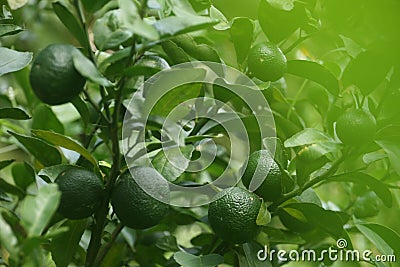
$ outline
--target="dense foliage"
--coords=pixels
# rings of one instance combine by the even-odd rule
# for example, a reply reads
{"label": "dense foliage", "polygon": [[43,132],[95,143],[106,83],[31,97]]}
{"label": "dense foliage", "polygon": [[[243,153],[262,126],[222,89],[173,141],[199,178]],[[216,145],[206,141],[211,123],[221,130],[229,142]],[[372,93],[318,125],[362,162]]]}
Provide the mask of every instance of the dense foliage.
{"label": "dense foliage", "polygon": [[[399,197],[400,163],[400,55],[399,50],[400,2],[396,0],[253,0],[249,1],[225,0],[95,0],[23,1],[0,1],[0,161],[0,266],[189,266],[397,266],[389,262],[336,262],[326,258],[321,262],[260,261],[258,252],[265,248],[321,251],[329,248],[371,250],[374,255],[400,255]],[[147,196],[128,175],[131,162],[122,147],[128,141],[123,130],[124,116],[136,118],[147,98],[153,97],[152,92],[144,92],[141,98],[132,98],[154,74],[174,69],[179,63],[206,61],[230,66],[249,76],[269,105],[274,123],[271,136],[265,137],[260,134],[265,125],[259,125],[250,104],[224,86],[195,81],[179,86],[159,97],[146,121],[138,130],[144,136],[144,148],[135,152],[133,165],[151,169],[145,183],[162,178],[173,184],[189,188],[211,184],[226,170],[239,180],[248,162],[236,159],[231,147],[242,148],[226,129],[197,111],[207,106],[214,114],[234,112],[245,127],[249,143],[243,150],[242,159],[255,152],[247,171],[253,173],[258,162],[267,184],[260,187],[258,196],[243,189],[235,189],[256,203],[249,209],[251,220],[237,206],[246,205],[247,198],[221,198],[212,204],[213,221],[208,220],[209,205],[169,206]],[[85,205],[86,211],[78,216],[62,216],[64,193],[76,191],[90,199],[71,199],[72,206]],[[91,191],[79,177],[64,181],[62,189],[56,179],[77,167],[92,180],[96,187]],[[175,125],[167,126],[175,108],[191,99],[199,99],[178,110],[195,118],[180,121],[178,138],[174,133]],[[253,228],[235,235],[235,225],[224,228],[220,202],[225,205],[229,222],[247,223]],[[40,54],[51,43],[68,49],[56,53]],[[210,151],[215,152],[206,168],[194,173],[190,168],[209,159]],[[251,177],[237,187],[251,187]],[[268,68],[277,61],[276,74]],[[215,184],[214,194],[224,188]],[[115,215],[111,203],[119,207]],[[114,190],[114,185],[129,184]],[[272,158],[260,159],[270,152]],[[273,173],[266,173],[272,165]],[[133,130],[138,124],[130,123]]]}

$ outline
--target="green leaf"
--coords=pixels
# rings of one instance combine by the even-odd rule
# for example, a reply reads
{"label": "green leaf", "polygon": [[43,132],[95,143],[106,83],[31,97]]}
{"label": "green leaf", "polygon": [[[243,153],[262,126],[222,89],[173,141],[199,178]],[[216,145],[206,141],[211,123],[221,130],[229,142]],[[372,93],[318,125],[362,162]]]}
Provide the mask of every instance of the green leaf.
{"label": "green leaf", "polygon": [[104,16],[99,19],[95,21],[93,28],[94,40],[97,48],[102,51],[116,47],[127,40],[132,36],[132,32],[131,32],[124,28],[120,19],[121,17],[122,10],[118,9],[119,10],[114,10],[107,12]]}
{"label": "green leaf", "polygon": [[192,154],[194,150],[193,146],[188,145],[183,147],[174,147],[166,149],[159,151],[153,159],[152,162],[153,167],[166,179],[171,182],[175,181],[187,168],[189,165]]}
{"label": "green leaf", "polygon": [[136,5],[133,1],[129,0],[119,0],[119,5],[121,12],[122,10],[121,17],[122,21],[127,30],[131,31],[133,33],[153,41],[158,40],[159,36],[157,32],[152,25],[150,25],[144,21],[140,16],[139,11]]}
{"label": "green leaf", "polygon": [[55,131],[56,132],[62,134],[64,133],[64,127],[52,110],[48,105],[40,104],[35,108],[33,112],[32,129],[38,129]]}
{"label": "green leaf", "polygon": [[95,0],[97,1],[89,0],[81,0],[82,3],[87,12],[93,13],[100,9],[104,6],[110,1],[108,0]]}
{"label": "green leaf", "polygon": [[275,160],[282,169],[287,169],[288,161],[288,156],[285,150],[285,148],[281,140],[281,139],[274,137],[268,137],[264,139],[263,140],[263,144],[265,148],[270,151],[274,151],[274,158]]}
{"label": "green leaf", "polygon": [[58,267],[67,267],[72,260],[79,246],[79,243],[87,225],[87,220],[85,219],[83,220],[69,220],[62,225],[63,226],[68,227],[68,231],[65,232],[53,238],[50,244],[50,248],[52,257],[54,261]]}
{"label": "green leaf", "polygon": [[268,3],[273,7],[277,9],[283,10],[286,11],[291,11],[294,7],[294,0],[267,0]]}
{"label": "green leaf", "polygon": [[129,47],[122,49],[115,52],[111,55],[109,56],[100,63],[99,68],[101,70],[105,69],[105,67],[111,65],[111,64],[122,60],[123,59],[128,57],[130,53],[131,48]]}
{"label": "green leaf", "polygon": [[13,19],[12,14],[6,5],[2,5],[2,10],[0,12],[0,20],[11,20]]}
{"label": "green leaf", "polygon": [[308,188],[299,195],[294,198],[295,199],[300,202],[302,202],[313,203],[319,206],[322,206],[321,200],[320,199],[313,188]]}
{"label": "green leaf", "polygon": [[224,262],[224,260],[222,256],[218,254],[209,254],[207,255],[197,256],[181,251],[177,251],[179,252],[174,253],[174,257],[175,261],[183,266],[188,267],[211,267],[216,266]]}
{"label": "green leaf", "polygon": [[384,53],[381,51],[370,50],[366,50],[366,51],[359,53],[357,57],[352,60],[347,66],[343,73],[342,80],[345,87],[352,85],[356,85],[361,91],[363,95],[367,95],[374,91],[378,86],[385,78],[389,71],[391,67],[391,59],[389,55]]}
{"label": "green leaf", "polygon": [[0,37],[9,35],[13,35],[18,33],[24,30],[20,27],[20,26],[8,24],[0,24]]}
{"label": "green leaf", "polygon": [[268,260],[262,261],[257,257],[259,251],[263,249],[260,245],[252,242],[253,243],[246,243],[242,245],[244,253],[244,258],[243,256],[239,256],[239,267],[272,267],[272,265]]}
{"label": "green leaf", "polygon": [[190,56],[198,60],[202,61],[221,62],[221,60],[217,52],[211,47],[205,44],[197,44],[193,37],[188,34],[184,34],[177,36],[170,40],[173,42],[185,52]]}
{"label": "green leaf", "polygon": [[9,131],[7,132],[14,136],[32,155],[40,162],[45,166],[50,166],[60,164],[62,160],[61,154],[59,152],[56,148],[48,144],[37,138],[22,135]]}
{"label": "green leaf", "polygon": [[220,22],[213,26],[214,29],[222,31],[230,28],[230,26],[229,22],[222,12],[214,6],[212,5],[210,8],[209,12],[210,14],[210,18],[214,20],[218,21]]}
{"label": "green leaf", "polygon": [[279,244],[297,244],[302,245],[300,244],[304,244],[307,242],[300,236],[302,235],[293,232],[275,228],[271,227],[263,227],[263,232],[267,234],[269,242]]}
{"label": "green leaf", "polygon": [[58,190],[58,186],[55,184],[50,184],[40,188],[36,196],[27,196],[24,200],[21,206],[21,222],[30,237],[35,236],[40,236],[52,217],[56,210],[57,210],[61,194]]}
{"label": "green leaf", "polygon": [[159,34],[162,38],[174,36],[180,34],[187,33],[203,29],[216,24],[219,21],[211,20],[210,18],[199,16],[190,16],[182,17],[172,16],[157,21],[153,26],[155,27]]}
{"label": "green leaf", "polygon": [[212,5],[211,0],[189,0],[190,3],[196,12],[203,11],[201,10],[209,9],[211,6]]}
{"label": "green leaf", "polygon": [[317,83],[323,86],[332,94],[336,96],[339,94],[339,83],[336,77],[325,67],[317,63],[312,61],[302,60],[289,60],[287,63],[287,73],[302,77],[308,79]]}
{"label": "green leaf", "polygon": [[188,15],[196,15],[196,13],[190,3],[186,0],[170,0],[169,3],[168,3],[173,12],[176,16],[184,17]]}
{"label": "green leaf", "polygon": [[304,3],[298,1],[294,1],[294,7],[289,11],[276,8],[277,5],[273,6],[268,2],[278,2],[279,0],[272,1],[262,0],[260,2],[258,16],[259,22],[262,29],[271,42],[278,43],[289,36],[297,29],[302,26],[307,24],[308,19],[307,15],[305,11]]}
{"label": "green leaf", "polygon": [[12,166],[12,170],[11,170],[13,178],[15,184],[22,189],[26,190],[27,187],[36,181],[35,173],[33,168],[28,163],[24,162],[25,163],[17,163]]}
{"label": "green leaf", "polygon": [[243,17],[238,17],[233,19],[231,28],[230,29],[230,36],[235,48],[238,63],[243,63],[247,56],[249,52],[253,39],[254,24],[249,18]]}
{"label": "green leaf", "polygon": [[157,240],[156,245],[155,243],[156,247],[157,247],[165,251],[171,251],[175,252],[180,250],[180,249],[175,236],[171,235],[166,235]]}
{"label": "green leaf", "polygon": [[271,220],[271,215],[269,211],[268,210],[266,203],[262,200],[262,202],[257,216],[256,223],[256,224],[260,226],[264,226],[268,224]]}
{"label": "green leaf", "polygon": [[386,153],[384,151],[380,150],[376,151],[374,151],[363,155],[363,162],[366,164],[370,164],[377,161],[388,157]]}
{"label": "green leaf", "polygon": [[342,174],[333,176],[329,178],[329,181],[350,182],[355,183],[362,184],[367,186],[376,193],[376,194],[383,202],[387,207],[392,207],[392,196],[391,192],[388,188],[384,183],[365,173],[361,172],[350,172]]}
{"label": "green leaf", "polygon": [[84,101],[78,96],[71,100],[71,102],[75,108],[81,116],[82,122],[83,120],[84,125],[88,125],[90,122],[90,113],[88,107]]}
{"label": "green leaf", "polygon": [[311,145],[306,145],[297,152],[298,157],[302,160],[308,162],[318,159],[327,154],[333,152],[338,151],[340,148],[340,144],[339,144],[335,142],[317,142],[319,143],[309,144]]}
{"label": "green leaf", "polygon": [[400,173],[400,157],[398,156],[400,152],[400,135],[399,131],[400,127],[399,125],[389,125],[379,130],[375,137],[375,141],[387,154],[390,161],[391,165],[398,175]]}
{"label": "green leaf", "polygon": [[81,145],[75,141],[68,137],[57,133],[41,130],[32,130],[32,134],[54,145],[63,147],[70,150],[74,151],[78,153],[84,157],[89,161],[95,166],[97,166],[97,162],[95,158],[92,156],[90,152]]}
{"label": "green leaf", "polygon": [[373,223],[356,223],[355,225],[359,231],[367,237],[378,249],[382,254],[389,255],[400,255],[400,237],[398,233],[391,229],[385,226],[379,224]]}
{"label": "green leaf", "polygon": [[1,228],[0,235],[0,242],[5,249],[6,249],[8,253],[10,253],[11,258],[17,258],[18,252],[19,251],[18,246],[18,241],[12,229],[8,223],[4,220],[2,216],[0,216],[0,230]]}
{"label": "green leaf", "polygon": [[20,52],[3,47],[0,47],[0,76],[4,75],[4,74],[17,71],[22,69],[28,65],[31,61],[33,56],[33,53],[29,52]]}
{"label": "green leaf", "polygon": [[0,161],[0,170],[8,166],[14,162],[16,160],[14,159],[10,159],[12,160],[8,160]]}
{"label": "green leaf", "polygon": [[49,183],[54,182],[58,175],[65,170],[72,167],[74,165],[69,165],[63,164],[61,165],[56,165],[44,168],[39,171],[38,176],[39,176],[45,180],[49,181]]}
{"label": "green leaf", "polygon": [[25,194],[25,192],[20,188],[7,182],[2,178],[0,178],[0,191],[2,191],[9,194],[17,196],[20,199],[24,198]]}
{"label": "green leaf", "polygon": [[352,39],[342,35],[339,35],[339,36],[342,40],[344,44],[344,46],[348,54],[353,58],[357,57],[360,53],[364,51],[364,49]]}
{"label": "green leaf", "polygon": [[329,160],[325,156],[315,155],[312,152],[309,156],[307,152],[305,156],[301,154],[296,157],[291,161],[291,165],[295,163],[296,171],[296,180],[297,184],[301,186],[311,178],[311,174],[312,174],[316,171],[321,169]]}
{"label": "green leaf", "polygon": [[323,209],[323,208],[315,204],[311,203],[291,203],[282,207],[283,209],[288,210],[294,211],[301,217],[298,217],[300,221],[306,222],[315,227],[319,228],[324,231],[331,235],[334,239],[345,238],[350,245],[351,241],[346,232],[343,228],[344,224],[346,223],[339,214],[333,211]]}
{"label": "green leaf", "polygon": [[79,73],[86,78],[93,82],[105,87],[111,87],[112,83],[103,76],[92,62],[87,58],[79,51],[74,51],[73,55],[73,60],[74,66]]}
{"label": "green leaf", "polygon": [[313,128],[307,128],[303,130],[302,130],[286,140],[285,140],[284,144],[286,148],[292,147],[296,147],[300,146],[313,144],[323,142],[332,142],[333,138],[327,134],[323,132]]}
{"label": "green leaf", "polygon": [[31,117],[22,110],[17,108],[0,108],[0,119],[6,119],[23,120],[27,120],[31,118]]}
{"label": "green leaf", "polygon": [[90,49],[87,46],[87,42],[86,40],[87,38],[82,26],[77,20],[75,16],[70,12],[68,8],[64,6],[61,2],[57,1],[59,2],[54,2],[52,3],[53,9],[55,13],[60,20],[65,26],[73,35],[85,49],[86,50]]}
{"label": "green leaf", "polygon": [[14,10],[18,9],[22,7],[28,3],[28,0],[8,0],[7,2],[12,10]]}
{"label": "green leaf", "polygon": [[168,56],[170,60],[170,61],[173,65],[191,61],[190,60],[189,55],[180,47],[177,44],[170,40],[168,40],[161,43],[163,49]]}
{"label": "green leaf", "polygon": [[184,84],[180,86],[175,88],[162,96],[162,98],[156,104],[151,111],[151,114],[158,115],[167,115],[176,107],[183,102],[197,97],[200,93],[202,85],[201,83],[194,83],[192,84]]}
{"label": "green leaf", "polygon": [[[104,259],[101,263],[100,267],[120,267],[122,264],[124,259],[125,259],[127,251],[126,252],[127,248],[124,243],[114,243],[104,258]],[[150,255],[150,253],[143,252],[143,254],[146,254]]]}

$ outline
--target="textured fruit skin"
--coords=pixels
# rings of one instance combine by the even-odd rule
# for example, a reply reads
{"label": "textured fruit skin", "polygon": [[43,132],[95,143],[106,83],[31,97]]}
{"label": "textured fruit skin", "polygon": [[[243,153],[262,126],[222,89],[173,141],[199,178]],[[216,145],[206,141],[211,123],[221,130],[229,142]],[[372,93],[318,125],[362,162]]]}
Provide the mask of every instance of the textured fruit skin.
{"label": "textured fruit skin", "polygon": [[51,44],[45,48],[38,54],[33,63],[30,73],[30,81],[32,89],[38,98],[45,103],[51,105],[57,105],[67,103],[79,94],[82,90],[85,83],[85,78],[78,73],[73,64],[73,53],[77,51],[77,50],[74,46],[65,44]]}
{"label": "textured fruit skin", "polygon": [[338,119],[336,123],[336,131],[337,135],[342,142],[347,145],[354,146],[364,145],[370,143],[373,139],[375,135],[376,131],[376,121],[372,114],[368,112],[361,109],[352,109],[341,115]]}
{"label": "textured fruit skin", "polygon": [[57,177],[55,181],[58,185],[61,195],[60,205],[58,210],[60,214],[69,219],[82,219],[88,217],[94,213],[99,205],[102,198],[103,190],[102,184],[95,173],[79,167],[71,167],[60,173]]}
{"label": "textured fruit skin", "polygon": [[130,228],[137,229],[145,229],[153,226],[159,223],[165,216],[169,209],[169,205],[154,198],[146,193],[138,184],[134,179],[137,179],[145,184],[146,191],[151,192],[151,195],[157,195],[167,202],[169,198],[169,187],[168,183],[155,169],[148,167],[135,167],[128,172],[124,173],[118,180],[114,187],[111,198],[113,209],[120,221]]}
{"label": "textured fruit skin", "polygon": [[269,42],[261,43],[251,48],[248,58],[248,66],[250,73],[260,80],[267,81],[275,81],[283,77],[286,71],[287,67],[287,60],[285,56],[278,46]]}
{"label": "textured fruit skin", "polygon": [[242,181],[244,185],[248,188],[258,166],[261,177],[265,178],[263,182],[254,192],[261,197],[266,201],[274,201],[278,199],[282,196],[283,192],[282,179],[282,174],[280,169],[278,165],[271,156],[267,150],[259,150],[252,153],[249,158],[248,163],[242,177]]}
{"label": "textured fruit skin", "polygon": [[261,227],[256,224],[256,222],[259,210],[262,202],[258,196],[247,190],[237,187],[231,187],[220,192],[215,196],[216,200],[210,203],[208,213],[209,223],[216,234],[224,240],[231,243],[240,244],[250,241],[259,233]]}

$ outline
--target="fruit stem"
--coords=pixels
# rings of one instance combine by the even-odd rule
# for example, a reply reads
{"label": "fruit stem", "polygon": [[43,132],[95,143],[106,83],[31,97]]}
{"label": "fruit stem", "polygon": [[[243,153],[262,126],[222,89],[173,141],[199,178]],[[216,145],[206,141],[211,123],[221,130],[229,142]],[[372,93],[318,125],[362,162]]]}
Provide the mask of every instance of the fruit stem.
{"label": "fruit stem", "polygon": [[107,254],[110,249],[118,236],[124,227],[124,224],[120,223],[119,223],[112,233],[110,241],[102,247],[95,262],[94,266],[100,266],[100,265],[104,258]]}
{"label": "fruit stem", "polygon": [[[295,106],[300,97],[300,96],[304,90],[309,80],[305,79],[300,88],[296,94],[293,100],[289,105],[290,105],[286,118],[289,119],[292,114],[293,111],[297,117],[302,124],[305,124],[302,122],[301,118],[295,109]],[[305,127],[304,125],[302,126]]]}
{"label": "fruit stem", "polygon": [[300,34],[300,37],[291,45],[286,49],[283,52],[285,55],[289,53],[296,47],[301,43],[309,38],[310,38],[311,34],[307,34],[309,35],[301,36]]}
{"label": "fruit stem", "polygon": [[[109,125],[112,148],[112,167],[110,171],[109,177],[106,181],[104,199],[99,209],[95,214],[95,224],[93,228],[88,250],[87,249],[86,267],[97,266],[94,264],[101,264],[101,258],[104,257],[101,253],[99,254],[103,232],[109,210],[109,204],[113,187],[120,173],[121,163],[121,154],[119,140],[119,133],[120,113],[122,104],[123,90],[125,86],[126,78],[124,75],[118,84],[115,94],[115,99],[114,110],[112,114],[112,119]],[[134,64],[137,59],[132,59],[136,52],[136,37],[134,34],[130,54],[126,65]],[[142,0],[139,12],[139,16],[143,17],[145,7],[147,4],[147,0]]]}
{"label": "fruit stem", "polygon": [[93,62],[96,62],[95,59],[91,46],[89,38],[88,29],[85,16],[79,0],[74,0],[74,5],[78,14],[78,17],[81,24],[82,25],[85,36],[85,37],[87,52],[90,58]]}
{"label": "fruit stem", "polygon": [[280,205],[292,198],[299,195],[309,188],[323,181],[329,177],[336,172],[339,166],[344,160],[347,154],[346,152],[343,152],[342,156],[332,164],[330,168],[325,171],[324,173],[317,177],[307,182],[301,187],[294,190],[286,194],[280,199],[272,204],[269,208],[270,210],[274,210]]}
{"label": "fruit stem", "polygon": [[102,112],[90,96],[86,90],[83,90],[83,92],[85,96],[86,99],[89,103],[103,119],[108,123],[110,123],[110,122],[109,118],[102,113]]}

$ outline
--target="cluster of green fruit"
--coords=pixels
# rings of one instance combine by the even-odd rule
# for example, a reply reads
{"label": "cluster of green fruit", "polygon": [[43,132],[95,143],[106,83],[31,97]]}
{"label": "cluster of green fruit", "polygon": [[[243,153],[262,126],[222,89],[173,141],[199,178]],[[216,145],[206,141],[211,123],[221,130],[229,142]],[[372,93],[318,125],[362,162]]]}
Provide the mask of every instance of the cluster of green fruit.
{"label": "cluster of green fruit", "polygon": [[[252,154],[243,176],[243,183],[248,186],[257,168],[260,168],[262,173],[267,173],[266,178],[260,187],[254,193],[239,187],[235,187],[223,190],[216,196],[216,200],[211,203],[209,209],[209,221],[216,234],[228,242],[241,243],[249,241],[257,235],[260,229],[256,222],[261,203],[261,197],[267,201],[272,201],[277,199],[282,195],[281,174],[279,167],[266,150],[260,150]],[[143,229],[151,227],[159,223],[169,211],[168,201],[169,193],[169,184],[155,169],[148,167],[135,167],[126,172],[119,177],[112,191],[111,202],[114,213],[123,224],[134,229]],[[58,212],[68,219],[82,219],[91,216],[97,209],[105,196],[104,186],[101,180],[94,172],[75,166],[71,166],[59,174],[55,180],[62,194]],[[150,195],[157,195],[162,201],[155,199]]]}
{"label": "cluster of green fruit", "polygon": [[[262,199],[267,202],[273,202],[281,198],[283,191],[281,170],[267,150],[261,150],[253,153],[250,157],[242,178],[243,185],[248,189],[254,176],[265,178],[259,187],[253,192],[240,187],[228,188],[219,193],[216,200],[211,203],[209,209],[209,222],[216,234],[226,241],[234,243],[244,243],[254,238],[261,229],[256,222]],[[152,192],[162,196],[168,197],[168,185],[163,177],[152,168],[140,167],[132,170],[120,176],[115,185],[112,192],[111,201],[115,214],[125,225],[137,229],[147,228],[159,223],[168,211],[168,205],[151,197],[140,187],[136,181],[143,181],[149,187]],[[56,105],[69,102],[82,91],[86,80],[74,67],[73,54],[78,50],[71,45],[55,44],[47,47],[40,52],[33,63],[30,75],[30,79],[33,91],[41,101],[50,105]],[[74,167],[66,170],[59,175],[56,180],[62,194],[59,212],[66,217],[72,219],[86,218],[94,213],[105,196],[102,182],[94,173],[78,167]],[[262,43],[252,47],[248,56],[248,74],[264,81],[275,81],[281,78],[286,71],[287,65],[285,56],[277,46],[271,43]],[[369,142],[373,139],[376,129],[376,122],[372,115],[361,109],[349,110],[337,119],[336,126],[336,132],[339,138],[345,145],[354,146],[361,145]],[[159,57],[150,57],[137,62],[144,67],[152,67],[156,64],[165,66],[165,59],[160,64]],[[280,219],[284,220],[286,214],[281,214]]]}
{"label": "cluster of green fruit", "polygon": [[[111,196],[111,203],[115,214],[124,225],[136,229],[143,229],[151,227],[157,224],[162,220],[169,210],[169,205],[167,203],[169,195],[169,187],[167,181],[156,171],[152,168],[148,167],[135,167],[126,172],[119,177],[113,189]],[[103,184],[101,180],[94,172],[78,167],[70,167],[58,175],[55,181],[58,185],[61,192],[61,199],[58,211],[63,216],[70,219],[82,219],[91,216],[97,209],[104,199],[105,195]],[[166,201],[162,202],[154,198],[148,194],[155,194]]]}

